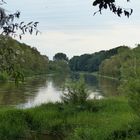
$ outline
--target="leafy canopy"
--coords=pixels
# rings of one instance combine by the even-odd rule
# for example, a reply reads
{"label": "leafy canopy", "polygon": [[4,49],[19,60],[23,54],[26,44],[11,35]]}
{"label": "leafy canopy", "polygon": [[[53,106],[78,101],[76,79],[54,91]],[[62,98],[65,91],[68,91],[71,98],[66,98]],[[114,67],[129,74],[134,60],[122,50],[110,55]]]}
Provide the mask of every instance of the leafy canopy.
{"label": "leafy canopy", "polygon": [[65,60],[63,61],[68,61],[68,58],[66,54],[62,53],[58,53],[54,55],[53,60],[56,61]]}

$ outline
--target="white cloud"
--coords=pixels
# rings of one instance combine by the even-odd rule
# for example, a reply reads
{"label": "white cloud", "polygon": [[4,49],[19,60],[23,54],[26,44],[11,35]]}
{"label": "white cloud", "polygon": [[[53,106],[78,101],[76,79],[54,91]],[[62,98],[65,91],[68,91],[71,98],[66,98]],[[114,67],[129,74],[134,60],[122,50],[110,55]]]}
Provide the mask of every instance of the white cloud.
{"label": "white cloud", "polygon": [[66,53],[70,58],[74,55],[79,55],[85,53],[93,53],[97,51],[104,50],[116,47],[122,45],[127,45],[133,47],[134,47],[135,44],[140,42],[139,34],[140,30],[139,26],[120,25],[116,26],[116,25],[110,29],[102,30],[90,30],[66,31],[58,31],[60,30],[44,32],[42,35],[34,36],[25,36],[22,41],[32,45],[33,46],[37,47],[39,51],[44,54],[48,55],[51,59],[54,54],[58,52],[62,52]]}

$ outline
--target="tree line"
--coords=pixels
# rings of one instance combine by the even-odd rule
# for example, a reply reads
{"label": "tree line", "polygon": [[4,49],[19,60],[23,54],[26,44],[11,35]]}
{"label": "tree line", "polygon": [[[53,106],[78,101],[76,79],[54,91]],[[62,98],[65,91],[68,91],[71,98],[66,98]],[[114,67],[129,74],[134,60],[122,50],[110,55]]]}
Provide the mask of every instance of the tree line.
{"label": "tree line", "polygon": [[112,49],[104,51],[96,52],[92,54],[84,54],[80,56],[75,56],[70,59],[69,62],[70,69],[73,71],[78,71],[93,72],[99,71],[99,66],[101,65],[102,61],[105,61],[103,60],[108,59],[113,56],[117,54],[118,54],[118,50],[122,48],[125,49],[129,48],[126,46],[121,46],[113,49]]}

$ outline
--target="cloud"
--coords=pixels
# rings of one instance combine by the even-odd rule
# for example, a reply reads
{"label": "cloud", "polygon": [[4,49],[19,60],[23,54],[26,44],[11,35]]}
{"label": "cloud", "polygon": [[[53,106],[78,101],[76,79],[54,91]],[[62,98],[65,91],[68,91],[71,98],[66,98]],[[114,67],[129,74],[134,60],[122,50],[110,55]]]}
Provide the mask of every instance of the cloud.
{"label": "cloud", "polygon": [[25,36],[22,41],[32,45],[33,46],[37,47],[39,51],[44,54],[48,55],[51,59],[54,54],[58,52],[62,52],[66,53],[70,58],[74,55],[80,55],[84,53],[93,53],[101,50],[105,50],[116,47],[122,45],[126,45],[134,47],[136,43],[140,43],[139,34],[140,30],[138,26],[122,25],[116,25],[110,29],[98,30],[87,30],[73,31],[75,30],[69,31],[61,31],[57,30],[45,32],[41,35],[35,36]]}

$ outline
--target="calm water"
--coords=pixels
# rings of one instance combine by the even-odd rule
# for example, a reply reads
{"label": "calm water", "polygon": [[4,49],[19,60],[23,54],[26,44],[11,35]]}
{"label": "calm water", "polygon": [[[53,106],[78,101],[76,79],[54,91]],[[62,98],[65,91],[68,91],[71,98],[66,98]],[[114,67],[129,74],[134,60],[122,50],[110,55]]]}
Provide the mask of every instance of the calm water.
{"label": "calm water", "polygon": [[[3,106],[12,105],[23,108],[27,108],[34,107],[34,106],[42,104],[42,103],[53,102],[61,101],[61,96],[63,87],[65,82],[70,78],[67,77],[70,77],[72,79],[78,78],[78,75],[66,76],[58,75],[56,76],[47,76],[31,78],[26,79],[26,82],[16,87],[14,83],[0,83],[0,105]],[[85,75],[85,80],[91,93],[90,98],[100,98],[110,96],[118,96],[117,89],[119,83],[117,81],[103,78],[96,78],[95,76],[89,75]]]}

